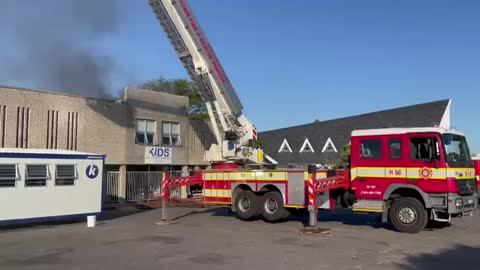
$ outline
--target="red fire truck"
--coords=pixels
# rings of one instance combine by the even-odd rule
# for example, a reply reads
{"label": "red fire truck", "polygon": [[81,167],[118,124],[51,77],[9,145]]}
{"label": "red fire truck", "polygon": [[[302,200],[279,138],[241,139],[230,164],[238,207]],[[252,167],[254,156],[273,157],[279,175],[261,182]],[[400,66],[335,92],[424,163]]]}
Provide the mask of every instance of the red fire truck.
{"label": "red fire truck", "polygon": [[477,205],[477,190],[475,172],[465,137],[458,131],[433,127],[429,128],[395,128],[352,131],[351,137],[351,152],[349,168],[345,170],[316,170],[314,165],[307,170],[245,170],[233,165],[229,168],[220,168],[199,172],[193,177],[166,179],[171,187],[194,184],[201,184],[203,188],[204,203],[209,204],[230,205],[239,218],[247,220],[260,216],[270,221],[277,221],[287,218],[290,209],[313,207],[323,209],[350,208],[357,212],[382,213],[382,222],[390,221],[399,232],[415,233],[423,230],[429,221],[444,224],[448,223],[451,218],[472,215]]}
{"label": "red fire truck", "polygon": [[288,209],[309,208],[311,224],[316,222],[317,209],[351,208],[355,211],[382,213],[383,221],[391,221],[398,231],[413,233],[423,230],[429,220],[446,224],[453,217],[472,214],[477,202],[475,172],[465,137],[459,132],[436,127],[422,128],[398,128],[354,131],[351,135],[351,155],[348,170],[319,170],[313,165],[307,170],[274,169],[270,170],[261,169],[267,159],[271,165],[276,162],[255,145],[256,135],[255,127],[242,113],[243,107],[218,59],[188,4],[187,0],[149,0],[150,5],[206,105],[212,130],[217,140],[206,153],[205,158],[212,166],[212,170],[197,172],[194,176],[165,179],[162,187],[164,200],[168,199],[168,188],[197,184],[203,187],[204,202],[208,204],[230,205],[240,218],[246,220],[259,216],[271,221],[282,220],[289,215]]}
{"label": "red fire truck", "polygon": [[475,167],[475,172],[477,183],[477,190],[479,197],[479,205],[480,203],[480,155],[479,155],[472,158],[473,159],[474,169]]}

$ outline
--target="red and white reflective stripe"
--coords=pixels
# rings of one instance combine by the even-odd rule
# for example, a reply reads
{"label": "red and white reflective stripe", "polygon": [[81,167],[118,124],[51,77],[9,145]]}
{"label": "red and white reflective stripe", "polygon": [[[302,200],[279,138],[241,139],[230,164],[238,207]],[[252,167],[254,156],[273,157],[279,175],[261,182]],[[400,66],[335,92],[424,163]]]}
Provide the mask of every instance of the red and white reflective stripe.
{"label": "red and white reflective stripe", "polygon": [[255,128],[253,128],[252,133],[253,133],[252,136],[253,140],[256,141],[257,141],[258,136],[257,131],[257,129]]}
{"label": "red and white reflective stripe", "polygon": [[308,205],[314,205],[314,184],[312,175],[309,174],[308,189],[308,195],[309,201]]}
{"label": "red and white reflective stripe", "polygon": [[166,177],[164,175],[162,182],[162,189],[161,187],[162,195],[162,199],[164,200],[168,200],[168,181]]}

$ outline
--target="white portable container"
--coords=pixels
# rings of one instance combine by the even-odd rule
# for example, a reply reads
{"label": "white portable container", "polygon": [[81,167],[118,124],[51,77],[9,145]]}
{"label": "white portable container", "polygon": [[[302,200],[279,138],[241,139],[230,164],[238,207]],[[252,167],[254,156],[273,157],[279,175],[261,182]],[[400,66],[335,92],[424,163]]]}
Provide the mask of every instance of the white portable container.
{"label": "white portable container", "polygon": [[63,150],[27,149],[12,149],[2,148],[0,152],[0,224],[8,224],[20,222],[33,222],[96,215],[102,211],[102,187],[105,156],[94,154]]}

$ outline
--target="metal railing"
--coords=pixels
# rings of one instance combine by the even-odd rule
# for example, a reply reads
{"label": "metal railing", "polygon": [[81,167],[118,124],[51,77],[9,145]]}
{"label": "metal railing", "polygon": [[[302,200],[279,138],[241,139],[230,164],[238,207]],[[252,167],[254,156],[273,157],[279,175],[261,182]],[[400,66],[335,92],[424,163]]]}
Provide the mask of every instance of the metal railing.
{"label": "metal railing", "polygon": [[134,202],[145,201],[156,199],[161,196],[161,184],[163,177],[163,172],[127,172],[127,179],[126,200],[130,202]]}
{"label": "metal railing", "polygon": [[106,183],[105,182],[104,202],[107,203],[114,203],[119,202],[119,172],[107,172]]}

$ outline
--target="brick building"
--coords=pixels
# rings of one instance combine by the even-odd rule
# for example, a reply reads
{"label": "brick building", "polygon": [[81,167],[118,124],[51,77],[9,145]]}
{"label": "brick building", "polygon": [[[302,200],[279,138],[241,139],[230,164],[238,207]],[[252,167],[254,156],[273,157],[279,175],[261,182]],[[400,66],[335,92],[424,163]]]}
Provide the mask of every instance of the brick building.
{"label": "brick building", "polygon": [[187,114],[188,98],[181,96],[132,88],[125,89],[123,98],[116,100],[108,100],[17,88],[0,86],[0,148],[11,148],[65,149],[102,154],[106,155],[107,171],[117,171],[119,176],[120,197],[125,198],[127,173],[131,171],[168,171],[186,175],[191,168],[209,166],[204,160],[205,149],[209,148],[211,135],[208,126],[202,121],[190,119]]}

